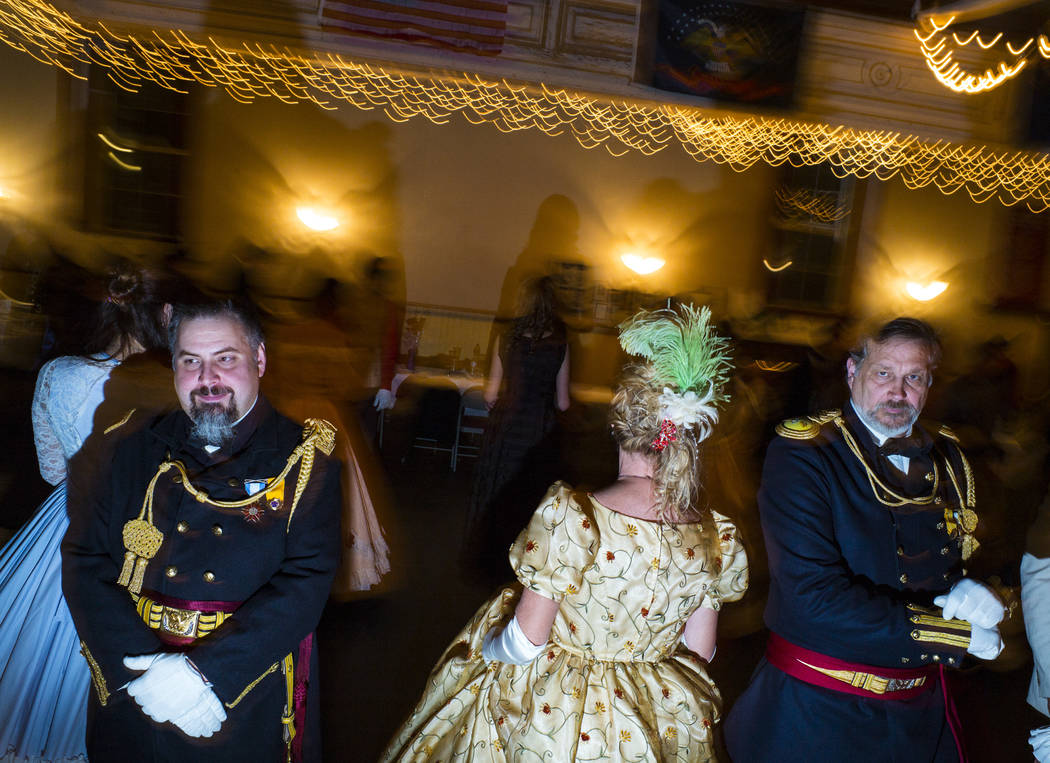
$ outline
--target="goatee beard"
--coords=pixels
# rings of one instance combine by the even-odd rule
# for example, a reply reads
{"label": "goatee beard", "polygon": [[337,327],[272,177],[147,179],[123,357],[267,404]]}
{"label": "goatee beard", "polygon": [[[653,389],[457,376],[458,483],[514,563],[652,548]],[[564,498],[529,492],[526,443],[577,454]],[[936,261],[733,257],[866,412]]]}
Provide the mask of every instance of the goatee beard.
{"label": "goatee beard", "polygon": [[[233,423],[239,418],[233,390],[228,388],[213,387],[202,388],[191,393],[191,403],[190,417],[194,423],[190,433],[190,438],[202,445],[224,446],[233,440]],[[201,394],[215,395],[225,393],[231,397],[227,406],[220,403],[202,404],[197,401],[197,396]]]}

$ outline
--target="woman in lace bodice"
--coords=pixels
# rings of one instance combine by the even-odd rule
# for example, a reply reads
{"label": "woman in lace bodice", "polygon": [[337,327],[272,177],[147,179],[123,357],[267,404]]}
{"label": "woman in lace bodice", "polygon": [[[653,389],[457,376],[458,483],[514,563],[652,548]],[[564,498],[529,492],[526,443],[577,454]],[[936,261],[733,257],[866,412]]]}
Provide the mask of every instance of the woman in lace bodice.
{"label": "woman in lace bodice", "polygon": [[79,652],[79,641],[61,591],[60,543],[68,525],[65,483],[68,463],[91,434],[95,410],[103,401],[103,389],[113,369],[124,359],[147,348],[163,346],[160,299],[157,278],[128,267],[120,267],[109,276],[106,300],[99,305],[83,356],[63,356],[47,362],[39,373],[32,406],[34,436],[41,476],[56,489],[0,553],[0,679],[0,762],[31,760],[85,760],[85,724],[89,668]]}

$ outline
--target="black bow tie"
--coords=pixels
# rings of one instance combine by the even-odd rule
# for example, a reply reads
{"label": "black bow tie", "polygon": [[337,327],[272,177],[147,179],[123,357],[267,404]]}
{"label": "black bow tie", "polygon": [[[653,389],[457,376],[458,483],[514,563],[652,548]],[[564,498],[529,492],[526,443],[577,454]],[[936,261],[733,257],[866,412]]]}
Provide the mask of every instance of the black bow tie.
{"label": "black bow tie", "polygon": [[878,450],[879,454],[883,456],[897,455],[909,458],[916,458],[924,456],[929,448],[922,438],[914,434],[907,437],[902,437],[892,438],[886,441]]}

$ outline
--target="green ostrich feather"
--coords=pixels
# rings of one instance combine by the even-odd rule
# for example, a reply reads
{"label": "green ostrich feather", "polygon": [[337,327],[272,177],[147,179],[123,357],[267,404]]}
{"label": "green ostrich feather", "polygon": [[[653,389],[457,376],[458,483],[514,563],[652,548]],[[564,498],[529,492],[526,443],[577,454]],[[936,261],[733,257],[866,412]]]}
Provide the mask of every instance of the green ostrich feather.
{"label": "green ostrich feather", "polygon": [[727,340],[717,335],[710,324],[710,310],[706,306],[698,308],[692,305],[680,305],[675,309],[643,310],[620,325],[620,344],[627,353],[644,357],[652,363],[658,384],[675,387],[680,392],[692,390],[704,393],[711,383],[715,395],[712,402],[726,399],[721,389],[728,379],[731,368]]}

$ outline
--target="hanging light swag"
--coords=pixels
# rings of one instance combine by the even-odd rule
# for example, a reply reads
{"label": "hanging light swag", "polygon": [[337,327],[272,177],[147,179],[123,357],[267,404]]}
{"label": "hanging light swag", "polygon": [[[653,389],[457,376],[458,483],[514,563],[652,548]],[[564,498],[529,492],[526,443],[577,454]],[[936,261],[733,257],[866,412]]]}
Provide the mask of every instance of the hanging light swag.
{"label": "hanging light swag", "polygon": [[441,125],[457,112],[473,124],[490,123],[504,132],[536,128],[549,135],[570,134],[585,148],[605,147],[614,156],[633,150],[652,155],[676,141],[697,161],[714,161],[742,172],[761,160],[773,166],[829,164],[836,175],[887,180],[897,176],[912,190],[932,184],[947,195],[963,189],[978,203],[997,198],[1005,206],[1023,202],[1035,213],[1050,208],[1050,155],[1031,152],[1000,152],[984,146],[964,146],[885,131],[870,131],[792,120],[730,115],[706,116],[698,109],[675,105],[617,102],[569,90],[485,80],[477,75],[411,75],[350,61],[334,53],[303,54],[247,40],[237,47],[227,47],[210,38],[197,42],[182,30],[146,31],[141,36],[116,34],[101,22],[83,23],[42,0],[0,0],[0,40],[76,77],[75,62],[104,66],[114,83],[134,93],[146,81],[183,93],[191,83],[222,88],[240,103],[271,96],[288,103],[311,102],[331,110],[341,101],[364,110],[379,108],[394,122],[421,116]]}
{"label": "hanging light swag", "polygon": [[[961,37],[956,33],[946,34],[947,29],[954,23],[956,17],[952,16],[942,23],[933,18],[923,19],[915,32],[927,66],[941,84],[956,92],[974,94],[989,91],[1018,75],[1025,67],[1032,56],[1037,54],[1050,60],[1050,40],[1043,34],[1030,38],[1019,46],[1014,46],[1010,41],[1002,42],[1003,34],[999,33],[986,40],[977,29],[967,36]],[[984,50],[995,49],[1002,52],[1003,58],[997,65],[979,74],[968,73],[953,60],[954,51],[972,44]]]}

